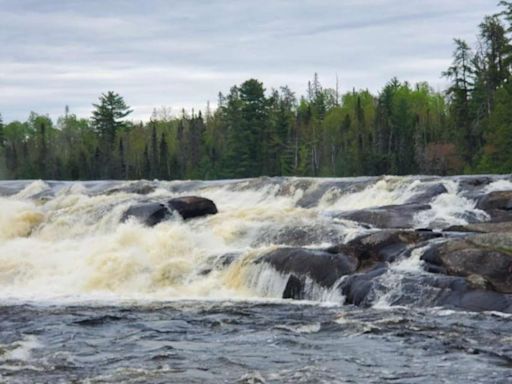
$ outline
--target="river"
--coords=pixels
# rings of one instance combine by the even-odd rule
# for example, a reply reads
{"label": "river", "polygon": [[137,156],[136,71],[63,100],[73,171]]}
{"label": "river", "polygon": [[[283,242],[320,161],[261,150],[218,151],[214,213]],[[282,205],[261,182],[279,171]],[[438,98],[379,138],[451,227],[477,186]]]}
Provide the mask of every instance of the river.
{"label": "river", "polygon": [[[388,265],[371,289],[363,306],[351,305],[340,286],[348,277],[343,276],[327,287],[308,277],[303,281],[301,300],[282,299],[291,276],[258,259],[279,249],[296,247],[307,250],[325,249],[375,232],[380,226],[350,216],[352,212],[380,212],[381,207],[407,207],[396,216],[386,216],[388,221],[407,219],[407,230],[441,235],[446,228],[490,221],[489,213],[476,207],[479,196],[497,191],[512,191],[510,176],[486,176],[482,178],[411,176],[337,179],[271,178],[219,181],[100,181],[78,182],[39,181],[2,181],[0,189],[0,381],[11,383],[340,383],[512,383],[512,356],[511,315],[508,310],[469,311],[425,299],[433,296],[429,287],[408,289],[409,284],[435,275],[425,269],[422,254],[443,238],[431,238],[424,244],[409,247]],[[186,221],[176,216],[150,227],[133,218],[122,220],[123,214],[132,205],[165,200],[190,194],[213,200],[219,213]]]}

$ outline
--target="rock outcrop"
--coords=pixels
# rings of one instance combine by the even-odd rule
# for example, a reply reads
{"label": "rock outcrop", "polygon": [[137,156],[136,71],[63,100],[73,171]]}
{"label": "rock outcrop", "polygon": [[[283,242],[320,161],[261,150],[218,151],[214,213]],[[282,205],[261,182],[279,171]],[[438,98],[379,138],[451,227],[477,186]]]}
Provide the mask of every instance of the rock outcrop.
{"label": "rock outcrop", "polygon": [[487,194],[479,198],[477,203],[476,208],[483,210],[488,214],[493,222],[501,222],[512,221],[512,191],[495,191]]}
{"label": "rock outcrop", "polygon": [[427,269],[433,272],[465,277],[480,282],[480,287],[503,293],[512,293],[512,235],[508,233],[490,233],[459,239],[453,239],[442,244],[434,245],[423,254],[422,258],[427,264]]}

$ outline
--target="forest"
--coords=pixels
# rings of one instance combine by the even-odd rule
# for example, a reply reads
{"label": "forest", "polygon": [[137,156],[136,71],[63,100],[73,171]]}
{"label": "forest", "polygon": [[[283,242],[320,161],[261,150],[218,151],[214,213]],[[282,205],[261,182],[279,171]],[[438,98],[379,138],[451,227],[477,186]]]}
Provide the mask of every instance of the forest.
{"label": "forest", "polygon": [[354,90],[340,95],[338,88],[323,87],[317,74],[307,85],[306,95],[298,97],[287,87],[267,90],[262,82],[253,78],[232,87],[227,94],[219,93],[216,109],[206,107],[204,112],[182,111],[177,117],[164,109],[155,110],[149,122],[137,123],[129,120],[131,109],[120,94],[110,91],[100,96],[89,119],[79,118],[68,111],[55,122],[45,115],[32,112],[26,121],[0,122],[0,179],[62,179],[77,180],[100,179],[209,179],[266,176],[350,176],[392,174],[397,175],[416,174],[511,173],[512,167],[512,2],[502,1],[499,14],[485,17],[478,28],[476,43],[455,39],[452,65],[442,74],[451,84],[444,93],[435,92],[427,83],[411,84],[392,78],[377,95],[365,90]]}

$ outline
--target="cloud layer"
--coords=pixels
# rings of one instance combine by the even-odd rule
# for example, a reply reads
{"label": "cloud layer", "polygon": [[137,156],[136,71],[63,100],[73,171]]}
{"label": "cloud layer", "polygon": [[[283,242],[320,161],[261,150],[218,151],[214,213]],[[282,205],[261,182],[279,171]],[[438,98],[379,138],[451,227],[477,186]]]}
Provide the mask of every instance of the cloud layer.
{"label": "cloud layer", "polygon": [[134,109],[134,119],[148,119],[154,107],[167,106],[177,112],[182,108],[203,108],[207,100],[215,101],[218,91],[228,92],[230,86],[253,76],[261,80],[269,88],[287,84],[299,94],[303,94],[308,80],[317,71],[324,86],[333,86],[338,73],[343,90],[358,88],[377,90],[393,76],[412,82],[428,81],[437,89],[445,86],[440,74],[451,61],[452,39],[456,36],[473,41],[482,16],[498,11],[495,2],[488,0],[275,0],[244,1],[236,0],[184,0],[180,1],[154,0],[0,0],[0,109],[5,121],[26,118],[30,111],[50,114],[54,119],[63,113],[65,105],[69,105],[73,113],[86,117],[101,91],[114,90],[119,92]]}

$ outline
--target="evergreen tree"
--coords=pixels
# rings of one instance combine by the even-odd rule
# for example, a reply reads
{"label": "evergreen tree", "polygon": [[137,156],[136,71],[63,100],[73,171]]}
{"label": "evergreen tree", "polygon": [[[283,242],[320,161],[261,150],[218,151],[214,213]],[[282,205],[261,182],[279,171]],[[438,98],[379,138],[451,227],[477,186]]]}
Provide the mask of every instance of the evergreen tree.
{"label": "evergreen tree", "polygon": [[101,95],[99,104],[93,104],[95,109],[93,112],[91,120],[94,128],[110,147],[113,145],[117,132],[127,125],[122,119],[126,118],[132,111],[126,104],[123,98],[115,92],[110,91]]}
{"label": "evergreen tree", "polygon": [[452,116],[457,134],[458,143],[466,163],[471,164],[478,145],[478,140],[472,126],[472,111],[470,107],[471,93],[473,89],[474,81],[473,54],[468,44],[464,41],[459,39],[454,39],[456,46],[453,57],[453,63],[443,75],[453,81],[448,91],[452,112]]}
{"label": "evergreen tree", "polygon": [[2,116],[0,113],[0,151],[3,147],[4,149],[5,144],[4,129],[4,125]]}

